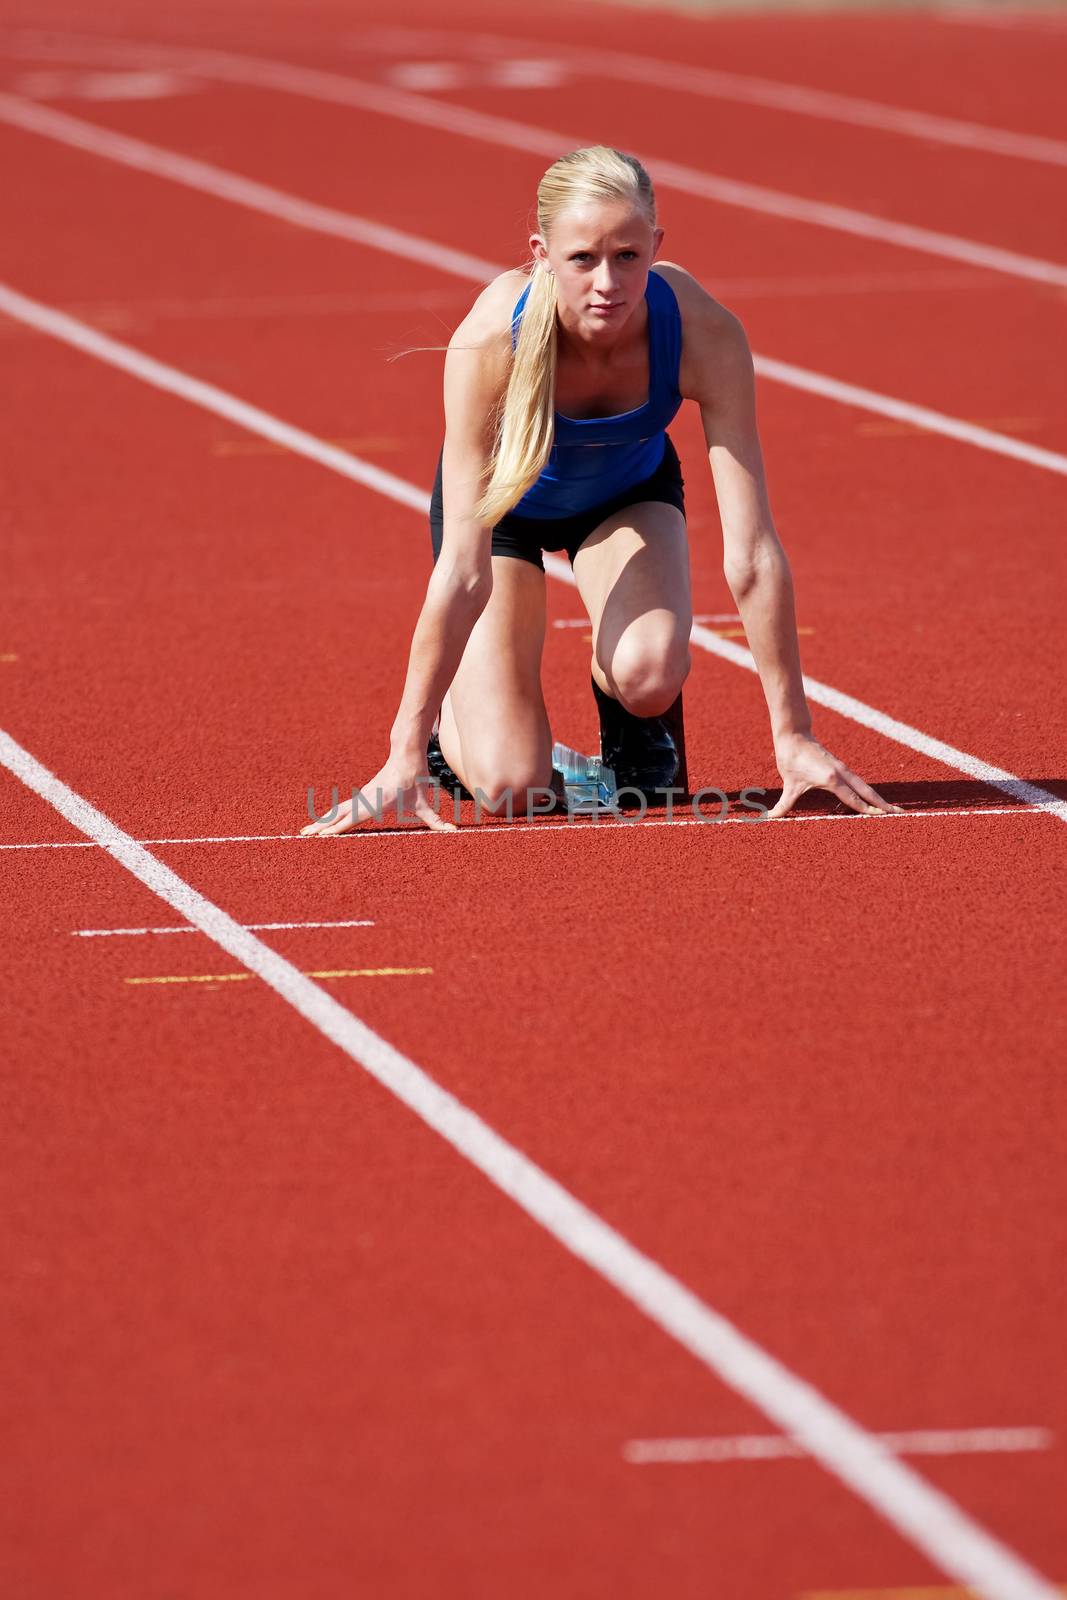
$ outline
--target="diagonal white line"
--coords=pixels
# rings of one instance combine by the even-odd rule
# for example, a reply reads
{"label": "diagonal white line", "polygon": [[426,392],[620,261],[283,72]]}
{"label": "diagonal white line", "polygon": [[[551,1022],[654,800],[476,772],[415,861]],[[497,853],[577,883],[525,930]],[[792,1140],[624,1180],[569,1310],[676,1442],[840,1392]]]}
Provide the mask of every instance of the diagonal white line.
{"label": "diagonal white line", "polygon": [[[212,50],[192,50],[147,44],[141,48],[200,73],[331,103],[342,104],[486,143],[517,149],[554,160],[565,151],[589,142],[583,138],[359,79],[288,63]],[[1067,287],[1067,266],[941,231],[896,221],[852,208],[786,193],[644,153],[641,158],[657,185],[718,203],[818,226],[973,265],[1028,280]],[[115,41],[126,48],[137,48],[132,41]]]}
{"label": "diagonal white line", "polygon": [[[1045,789],[927,734],[836,689],[804,675],[803,680],[806,694],[816,702],[893,740],[1003,791],[1020,801],[1038,805],[1067,822],[1067,802]],[[691,635],[693,641],[709,652],[753,672],[757,671],[755,660],[749,650],[719,636],[699,624],[694,624]]]}
{"label": "diagonal white line", "polygon": [[310,201],[186,155],[161,148],[138,139],[98,127],[85,120],[0,91],[0,119],[24,130],[171,180],[224,201],[279,218],[294,225],[417,261],[472,281],[488,281],[503,269],[478,257],[339,210]]}
{"label": "diagonal white line", "polygon": [[[251,405],[206,382],[189,376],[0,283],[0,311],[160,389],[221,415],[393,500],[426,514],[430,497],[417,487]],[[1003,790],[1017,800],[1039,805],[1067,822],[1067,803],[1048,791],[920,731],[848,695],[805,675],[802,681],[809,698],[912,749]],[[701,648],[747,670],[758,672],[751,651],[719,636],[701,624],[693,624],[691,639]],[[574,588],[578,585],[567,561],[546,551],[544,558],[546,573]]]}
{"label": "diagonal white line", "polygon": [[947,1574],[969,1585],[985,1600],[1054,1600],[1055,1590],[1033,1567],[1007,1548],[879,1441],[645,1254],[350,1011],[151,854],[0,729],[0,763],[153,892],[245,967],[430,1127],[577,1259],[582,1261],[718,1377],[799,1442],[829,1471]]}
{"label": "diagonal white line", "polygon": [[417,511],[428,511],[429,496],[405,480],[293,426],[211,384],[196,379],[47,306],[22,295],[0,283],[0,312],[74,347],[149,384],[202,407],[319,464]]}
{"label": "diagonal white line", "polygon": [[379,48],[391,54],[401,49],[413,53],[437,50],[453,59],[458,54],[493,61],[523,53],[551,60],[599,79],[615,78],[705,97],[868,127],[895,134],[1054,165],[1067,165],[1067,143],[1061,139],[1021,133],[980,123],[772,79],[598,47],[595,51],[557,39],[545,40],[455,30],[434,35],[423,30],[399,26],[365,31],[357,37],[360,47]]}
{"label": "diagonal white line", "polygon": [[[426,1122],[574,1255],[581,1259],[714,1372],[805,1445],[818,1460],[949,1574],[968,1583],[987,1600],[1053,1600],[1047,1582],[866,1432],[647,1257],[318,986],[199,893],[61,781],[5,732],[0,731],[0,762],[179,913],[277,991],[287,1002]],[[161,388],[277,437],[361,482],[368,482],[364,464],[334,460],[345,455],[229,396],[5,289],[0,294],[0,308]],[[403,485],[402,499],[410,504],[411,486]]]}
{"label": "diagonal white line", "polygon": [[[420,237],[315,203],[201,161],[99,127],[72,116],[0,92],[0,119],[24,129],[255,211],[282,218],[292,224],[408,259],[481,284],[504,270],[501,266]],[[756,373],[784,385],[897,420],[1062,475],[1067,475],[1067,457],[929,409],[764,356],[754,355]]]}
{"label": "diagonal white line", "polygon": [[[851,124],[930,141],[1058,166],[1067,164],[1067,140],[1035,135],[784,81],[600,48],[594,52],[558,39],[547,41],[508,35],[426,30],[398,26],[385,29],[362,29],[356,40],[361,49],[380,48],[386,53],[438,51],[451,58],[460,53],[477,60],[509,59],[519,52],[584,72],[599,80],[612,77],[706,97]],[[157,47],[87,36],[20,31],[16,42],[4,44],[4,54],[75,62],[119,62],[142,67]],[[194,70],[194,60],[185,62],[186,70]]]}
{"label": "diagonal white line", "polygon": [[[671,89],[841,122],[973,150],[1057,166],[1067,166],[1067,141],[1014,131],[813,88],[657,60],[622,55],[605,51],[602,70],[625,80],[654,84]],[[592,56],[588,63],[591,71],[597,58]]]}
{"label": "diagonal white line", "polygon": [[755,355],[754,366],[759,375],[805,392],[914,425],[919,428],[1061,475],[1067,475],[1067,456],[999,433],[917,404],[898,400],[863,387],[832,378],[771,358]]}
{"label": "diagonal white line", "polygon": [[[193,58],[198,72],[329,102],[344,104],[466,137],[553,158],[588,141],[583,138],[351,77],[277,61],[212,50],[197,50]],[[777,191],[651,155],[641,156],[656,184],[705,199],[866,237],[1038,281],[1067,287],[1067,266],[939,231],[899,222],[850,208]]]}

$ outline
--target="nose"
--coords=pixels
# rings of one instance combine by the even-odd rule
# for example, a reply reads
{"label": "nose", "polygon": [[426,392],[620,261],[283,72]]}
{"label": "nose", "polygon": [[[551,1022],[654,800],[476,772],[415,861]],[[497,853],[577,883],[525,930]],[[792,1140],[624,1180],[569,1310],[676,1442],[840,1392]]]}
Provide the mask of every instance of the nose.
{"label": "nose", "polygon": [[612,301],[616,296],[617,287],[614,280],[610,264],[605,262],[600,265],[595,272],[593,281],[595,291],[602,301]]}

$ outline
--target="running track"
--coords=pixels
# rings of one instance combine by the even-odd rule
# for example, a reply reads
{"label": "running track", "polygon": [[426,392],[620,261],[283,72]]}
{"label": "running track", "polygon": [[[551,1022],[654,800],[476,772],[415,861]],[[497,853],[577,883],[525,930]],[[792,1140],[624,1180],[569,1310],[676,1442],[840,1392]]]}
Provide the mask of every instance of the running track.
{"label": "running track", "polygon": [[[0,252],[5,417],[2,881],[8,1041],[9,1391],[2,1587],[21,1597],[727,1597],[738,1600],[974,1593],[1037,1600],[1066,1579],[1062,1025],[1057,874],[1067,844],[1062,655],[1064,179],[1066,31],[1053,13],[994,27],[962,14],[697,20],[607,7],[461,8],[442,38],[439,11],[409,3],[386,30],[372,8],[190,7],[168,19],[57,4],[5,8],[0,111],[8,222]],[[853,819],[823,793],[776,826],[482,822],[445,837],[393,826],[329,841],[299,839],[307,787],[348,789],[380,766],[431,561],[423,511],[440,437],[440,355],[395,353],[445,341],[487,267],[522,261],[541,129],[613,142],[676,172],[659,185],[665,247],[742,316],[761,360],[760,420],[776,522],[794,566],[806,674],[843,698],[814,705],[816,734],[909,814]],[[762,696],[737,638],[698,416],[674,426],[688,484],[697,637],[685,705],[693,785],[776,787]],[[550,575],[544,686],[557,736],[593,746],[587,634],[574,590]],[[313,226],[219,193],[243,178],[319,212]],[[143,146],[201,162],[199,186],[144,169]],[[634,67],[635,57],[728,75],[680,89]],[[921,138],[853,102],[942,119]],[[93,129],[138,140],[140,168],[93,143]],[[392,248],[357,241],[353,217],[399,231]],[[751,79],[822,92],[791,109]],[[746,187],[742,204],[698,192],[710,176]],[[666,1441],[686,1460],[643,1459],[635,1441]],[[587,53],[609,47],[630,63],[597,73]],[[811,205],[870,220],[812,222]],[[923,231],[906,249],[886,225]]]}

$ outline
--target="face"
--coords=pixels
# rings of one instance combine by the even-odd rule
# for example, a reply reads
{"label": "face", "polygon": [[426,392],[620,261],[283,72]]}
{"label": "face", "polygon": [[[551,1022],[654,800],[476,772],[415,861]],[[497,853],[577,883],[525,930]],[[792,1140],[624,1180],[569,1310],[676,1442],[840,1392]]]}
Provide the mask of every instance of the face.
{"label": "face", "polygon": [[631,314],[644,295],[649,267],[661,244],[664,229],[651,226],[644,212],[625,203],[596,203],[568,209],[557,217],[550,240],[538,233],[530,237],[531,250],[540,263],[551,270],[556,280],[560,307],[588,326],[618,327]]}

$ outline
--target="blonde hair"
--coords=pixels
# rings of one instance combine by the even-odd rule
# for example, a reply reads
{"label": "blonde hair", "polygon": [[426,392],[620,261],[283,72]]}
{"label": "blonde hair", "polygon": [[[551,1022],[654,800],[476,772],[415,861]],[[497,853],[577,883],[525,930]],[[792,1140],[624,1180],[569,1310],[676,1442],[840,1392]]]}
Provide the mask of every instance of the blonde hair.
{"label": "blonde hair", "polygon": [[[495,414],[495,433],[485,489],[473,512],[483,525],[492,526],[518,502],[546,466],[554,440],[554,404],[557,348],[556,284],[552,274],[533,260],[528,296],[523,311],[507,387]],[[607,146],[597,145],[576,150],[561,157],[544,173],[537,190],[537,228],[547,241],[557,217],[567,208],[590,202],[628,202],[643,210],[654,228],[656,224],[655,198],[650,177],[638,159]]]}

